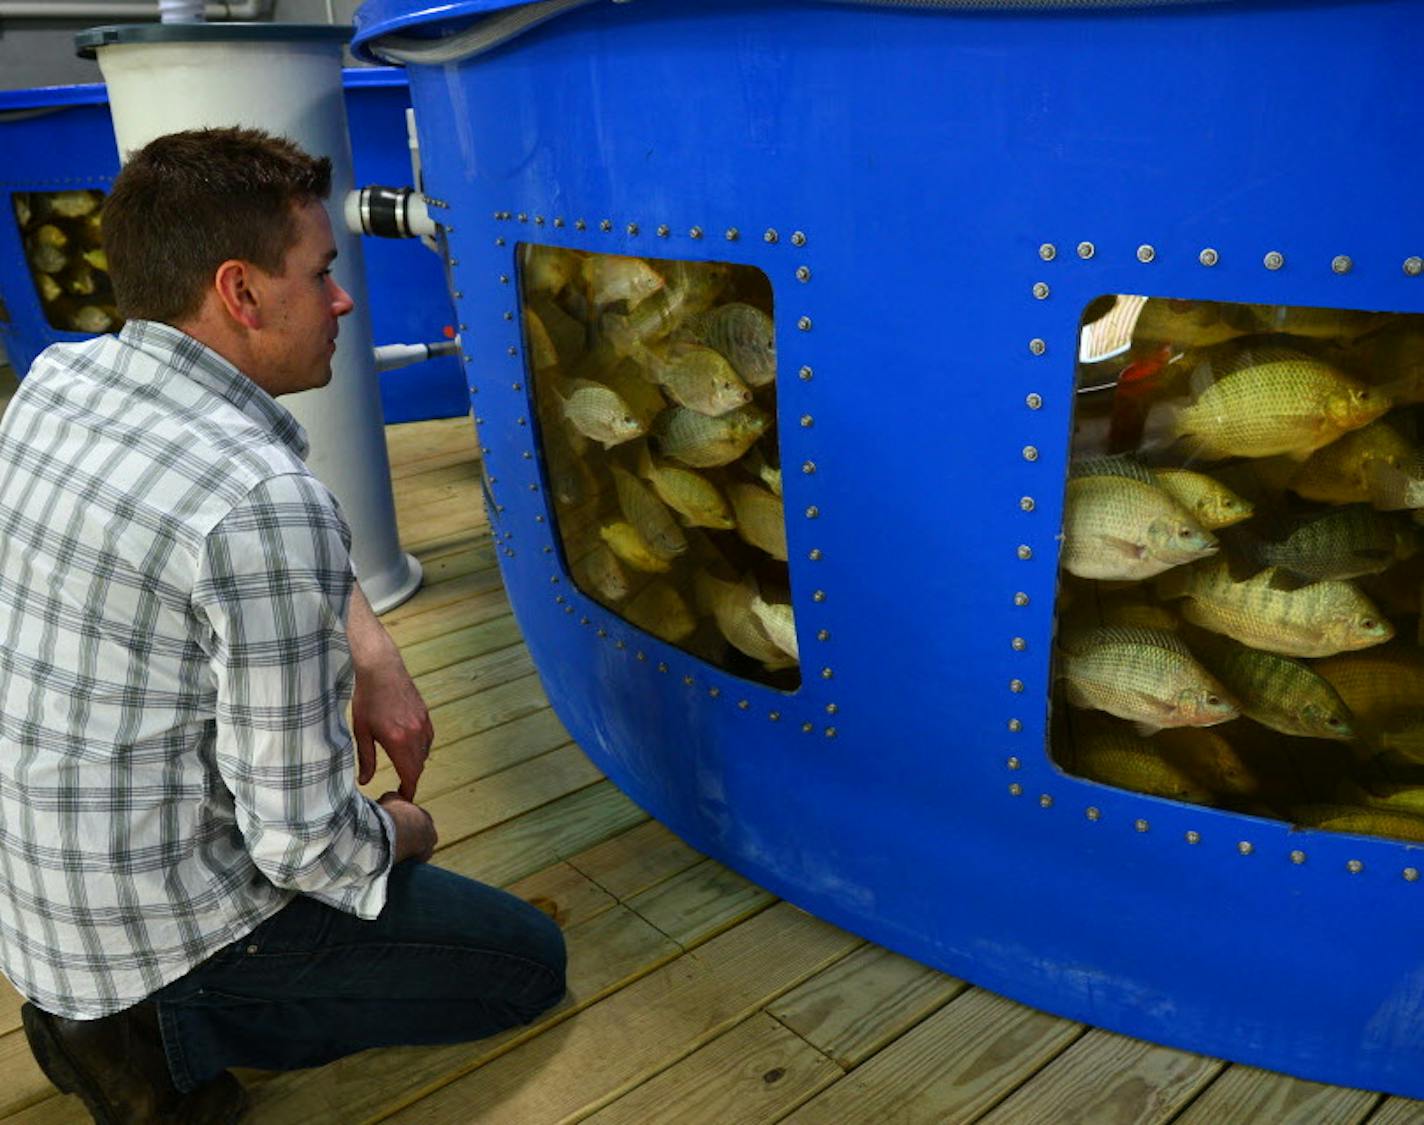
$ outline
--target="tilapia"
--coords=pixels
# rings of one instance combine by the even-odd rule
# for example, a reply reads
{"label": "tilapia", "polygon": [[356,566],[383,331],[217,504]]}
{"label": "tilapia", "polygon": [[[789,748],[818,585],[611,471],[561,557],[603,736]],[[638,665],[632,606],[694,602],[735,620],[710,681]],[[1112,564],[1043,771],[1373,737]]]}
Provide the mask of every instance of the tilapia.
{"label": "tilapia", "polygon": [[526,306],[537,315],[553,344],[560,365],[565,371],[572,372],[587,350],[587,332],[585,326],[572,317],[556,302],[546,294],[530,293]]}
{"label": "tilapia", "polygon": [[653,553],[664,559],[673,559],[687,551],[687,539],[671,512],[648,486],[631,473],[614,464],[610,469],[616,488],[620,507],[624,515]]}
{"label": "tilapia", "polygon": [[1355,342],[1345,353],[1346,360],[1373,384],[1382,388],[1396,404],[1414,404],[1424,402],[1424,319],[1413,316],[1395,318],[1385,327]]}
{"label": "tilapia", "polygon": [[789,603],[767,602],[758,597],[753,598],[750,603],[751,611],[775,645],[790,656],[799,660],[799,650],[792,607]]}
{"label": "tilapia", "polygon": [[635,354],[647,371],[647,377],[659,384],[672,401],[697,413],[709,416],[721,416],[752,401],[752,393],[723,356],[711,348],[687,344],[674,344],[663,350],[640,349]]}
{"label": "tilapia", "polygon": [[68,325],[72,330],[97,334],[108,331],[116,325],[119,319],[116,311],[107,306],[86,305],[78,308],[68,319]]}
{"label": "tilapia", "polygon": [[735,648],[773,670],[793,666],[797,661],[775,644],[752,610],[753,601],[759,595],[750,581],[732,582],[722,581],[705,572],[699,572],[694,582],[699,602],[706,612],[713,616],[720,631]]}
{"label": "tilapia", "polygon": [[728,503],[714,484],[693,470],[655,461],[645,447],[640,451],[639,472],[648,481],[660,499],[680,515],[688,525],[727,530],[736,526]]}
{"label": "tilapia", "polygon": [[533,370],[537,373],[558,366],[559,358],[555,345],[539,315],[532,308],[524,308],[523,313],[526,349]]}
{"label": "tilapia", "polygon": [[689,321],[686,329],[692,338],[704,343],[724,356],[745,383],[755,388],[774,383],[776,371],[775,331],[772,319],[762,310],[741,302],[732,302]]}
{"label": "tilapia", "polygon": [[677,644],[687,639],[695,631],[697,624],[695,617],[680,594],[665,582],[656,580],[649,584],[624,607],[623,615],[630,623],[672,644]]}
{"label": "tilapia", "polygon": [[1066,631],[1060,639],[1060,656],[1056,675],[1065,683],[1067,700],[1074,706],[1104,711],[1138,724],[1139,733],[1148,733],[1164,727],[1209,726],[1236,718],[1240,710],[1226,689],[1200,664],[1176,634],[1161,630],[1127,627]]}
{"label": "tilapia", "polygon": [[1343,435],[1337,440],[1312,454],[1288,480],[1287,487],[1302,498],[1337,504],[1370,502],[1374,499],[1378,467],[1410,465],[1417,456],[1415,447],[1387,421],[1380,420]]}
{"label": "tilapia", "polygon": [[666,281],[646,261],[640,258],[601,254],[591,254],[582,262],[582,274],[594,305],[603,305],[622,300],[627,302],[630,310],[662,288]]}
{"label": "tilapia", "polygon": [[628,576],[617,557],[606,544],[599,543],[580,562],[574,565],[574,576],[578,585],[592,592],[596,598],[606,604],[620,602],[629,595],[631,588]]}
{"label": "tilapia", "polygon": [[1380,648],[1338,655],[1315,663],[1314,670],[1330,682],[1356,715],[1360,735],[1369,745],[1381,750],[1392,750],[1412,760],[1424,760],[1424,652],[1413,646],[1395,644]]}
{"label": "tilapia", "polygon": [[1256,543],[1251,552],[1262,564],[1274,566],[1308,580],[1346,579],[1381,573],[1396,562],[1412,557],[1418,550],[1418,530],[1410,524],[1375,511],[1368,506],[1354,505],[1310,517],[1276,540]]}
{"label": "tilapia", "polygon": [[1239,798],[1256,796],[1261,788],[1261,780],[1218,728],[1183,727],[1162,730],[1150,738],[1147,744],[1161,759],[1217,796]]}
{"label": "tilapia", "polygon": [[1149,298],[1144,303],[1133,325],[1132,338],[1134,344],[1170,344],[1180,349],[1202,348],[1226,342],[1250,333],[1254,328],[1250,318],[1239,306],[1207,301]]}
{"label": "tilapia", "polygon": [[100,194],[89,190],[72,190],[47,193],[45,197],[46,206],[49,212],[63,218],[81,218],[97,211],[102,201]]}
{"label": "tilapia", "polygon": [[657,385],[648,381],[640,365],[630,358],[618,361],[603,369],[596,379],[611,388],[625,403],[646,432],[660,413],[669,406]]}
{"label": "tilapia", "polygon": [[101,248],[92,248],[84,251],[80,257],[93,269],[107,273],[109,268],[106,252]]}
{"label": "tilapia", "polygon": [[1099,783],[1150,795],[1197,804],[1210,804],[1216,798],[1212,787],[1158,752],[1153,741],[1137,737],[1126,727],[1116,724],[1095,724],[1077,739],[1073,752],[1071,772]]}
{"label": "tilapia", "polygon": [[670,570],[671,562],[654,551],[629,522],[616,521],[599,528],[599,535],[618,558],[638,570],[650,573],[660,573]]}
{"label": "tilapia", "polygon": [[736,530],[743,540],[781,561],[788,561],[788,552],[783,501],[773,493],[756,485],[737,482],[727,485],[726,492],[736,516]]}
{"label": "tilapia", "polygon": [[1225,560],[1217,559],[1166,574],[1157,581],[1157,593],[1164,598],[1187,598],[1181,612],[1188,621],[1256,648],[1288,656],[1319,657],[1384,643],[1393,636],[1393,627],[1358,589],[1344,581],[1323,581],[1300,587],[1283,579],[1276,568],[1268,568],[1246,581],[1234,581]]}
{"label": "tilapia", "polygon": [[523,259],[523,288],[525,292],[557,296],[579,272],[580,256],[577,252],[557,247],[530,243],[525,245]]}
{"label": "tilapia", "polygon": [[1210,460],[1236,456],[1265,457],[1284,454],[1303,460],[1311,453],[1383,415],[1392,405],[1387,394],[1353,379],[1323,361],[1294,350],[1277,347],[1252,347],[1222,355],[1216,364],[1217,380],[1202,389],[1188,406],[1161,402],[1149,416],[1147,427],[1158,439],[1179,440],[1193,454]]}
{"label": "tilapia", "polygon": [[771,418],[754,405],[747,405],[715,418],[700,414],[684,407],[674,407],[662,413],[655,422],[651,431],[658,441],[662,453],[692,467],[710,467],[728,464],[742,456],[766,430]]}
{"label": "tilapia", "polygon": [[1237,495],[1210,475],[1182,469],[1156,469],[1151,473],[1157,485],[1191,514],[1205,531],[1211,531],[1236,524],[1251,517],[1254,511],[1253,503]]}
{"label": "tilapia", "polygon": [[1370,332],[1385,322],[1382,314],[1333,308],[1278,305],[1252,305],[1243,307],[1255,320],[1253,330],[1258,333],[1277,333],[1324,341],[1349,341]]}
{"label": "tilapia", "polygon": [[565,417],[578,432],[602,444],[606,449],[641,436],[646,430],[628,406],[614,391],[603,385],[589,382],[576,383],[571,395],[563,399],[563,412]]}
{"label": "tilapia", "polygon": [[1420,842],[1424,842],[1424,817],[1413,816],[1406,812],[1367,807],[1363,808],[1337,805],[1296,806],[1292,811],[1292,818],[1299,825],[1342,833],[1377,836]]}
{"label": "tilapia", "polygon": [[1351,711],[1328,680],[1302,662],[1278,654],[1245,647],[1219,637],[1193,642],[1193,648],[1205,667],[1210,670],[1236,699],[1243,714],[1270,729],[1293,736],[1347,741],[1354,736]]}
{"label": "tilapia", "polygon": [[782,496],[782,474],[780,468],[773,468],[759,449],[753,447],[741,461],[741,466],[754,475],[760,480],[778,497]]}
{"label": "tilapia", "polygon": [[1068,572],[1082,578],[1128,580],[1147,578],[1184,563],[1209,556],[1217,549],[1215,538],[1198,524],[1191,514],[1154,482],[1147,470],[1119,465],[1100,475],[1076,475],[1093,471],[1091,467],[1076,467],[1067,485],[1061,563]]}

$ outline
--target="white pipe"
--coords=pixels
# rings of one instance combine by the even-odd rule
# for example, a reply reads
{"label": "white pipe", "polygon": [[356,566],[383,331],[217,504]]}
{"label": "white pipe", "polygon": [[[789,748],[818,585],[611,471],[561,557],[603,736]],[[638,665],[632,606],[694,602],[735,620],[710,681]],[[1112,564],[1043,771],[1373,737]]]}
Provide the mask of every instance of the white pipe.
{"label": "white pipe", "polygon": [[203,22],[205,18],[204,0],[159,0],[160,21],[164,23],[186,23]]}
{"label": "white pipe", "polygon": [[375,366],[378,372],[394,369],[442,356],[458,354],[459,343],[458,338],[456,340],[417,344],[406,344],[398,343],[375,346],[374,351]]}
{"label": "white pipe", "polygon": [[[160,0],[0,0],[0,19],[133,19],[158,18]],[[209,0],[201,5],[205,18],[215,20],[250,22],[265,19],[270,15],[274,0]]]}

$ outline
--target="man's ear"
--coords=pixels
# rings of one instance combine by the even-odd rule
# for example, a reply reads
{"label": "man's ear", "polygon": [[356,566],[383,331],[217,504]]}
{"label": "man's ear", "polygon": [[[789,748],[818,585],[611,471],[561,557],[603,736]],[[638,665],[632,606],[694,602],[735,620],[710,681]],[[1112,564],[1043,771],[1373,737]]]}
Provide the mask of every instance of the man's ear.
{"label": "man's ear", "polygon": [[241,260],[233,259],[222,262],[214,276],[214,287],[228,316],[244,327],[253,330],[262,328],[262,309],[255,268],[251,264]]}

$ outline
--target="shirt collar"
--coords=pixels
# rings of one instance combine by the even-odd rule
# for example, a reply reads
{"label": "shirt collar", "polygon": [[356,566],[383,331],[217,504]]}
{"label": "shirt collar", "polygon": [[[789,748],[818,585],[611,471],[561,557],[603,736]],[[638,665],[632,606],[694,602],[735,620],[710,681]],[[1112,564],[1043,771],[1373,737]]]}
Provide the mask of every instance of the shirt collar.
{"label": "shirt collar", "polygon": [[178,375],[188,379],[232,405],[265,431],[271,433],[301,459],[306,459],[309,448],[306,432],[290,411],[222,356],[187,334],[165,323],[139,319],[126,321],[118,337],[122,342],[142,352]]}

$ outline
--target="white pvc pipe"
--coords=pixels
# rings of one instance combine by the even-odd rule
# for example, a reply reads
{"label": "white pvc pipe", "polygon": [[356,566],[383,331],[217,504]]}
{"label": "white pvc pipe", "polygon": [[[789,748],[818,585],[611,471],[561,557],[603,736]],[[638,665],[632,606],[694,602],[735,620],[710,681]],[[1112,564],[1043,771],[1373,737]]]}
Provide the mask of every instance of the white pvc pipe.
{"label": "white pvc pipe", "polygon": [[203,41],[201,33],[186,41],[120,43],[98,48],[98,60],[106,82],[119,153],[126,156],[159,135],[195,128],[241,125],[288,137],[308,152],[332,160],[332,189],[328,207],[339,257],[334,266],[335,280],[352,295],[356,307],[342,322],[329,386],[283,397],[282,402],[305,428],[310,440],[309,468],[336,494],[353,532],[353,562],[363,590],[378,613],[395,607],[416,591],[422,578],[418,561],[401,551],[396,529],[393,495],[374,358],[361,240],[347,230],[340,211],[354,181],[345,109],[339,42],[285,39],[275,24],[271,39]]}
{"label": "white pvc pipe", "polygon": [[160,21],[164,23],[183,23],[202,22],[204,18],[204,0],[159,0]]}
{"label": "white pvc pipe", "polygon": [[[126,20],[159,18],[161,0],[0,0],[0,19],[111,19]],[[205,18],[211,20],[256,21],[270,14],[272,0],[209,0],[201,5]]]}

